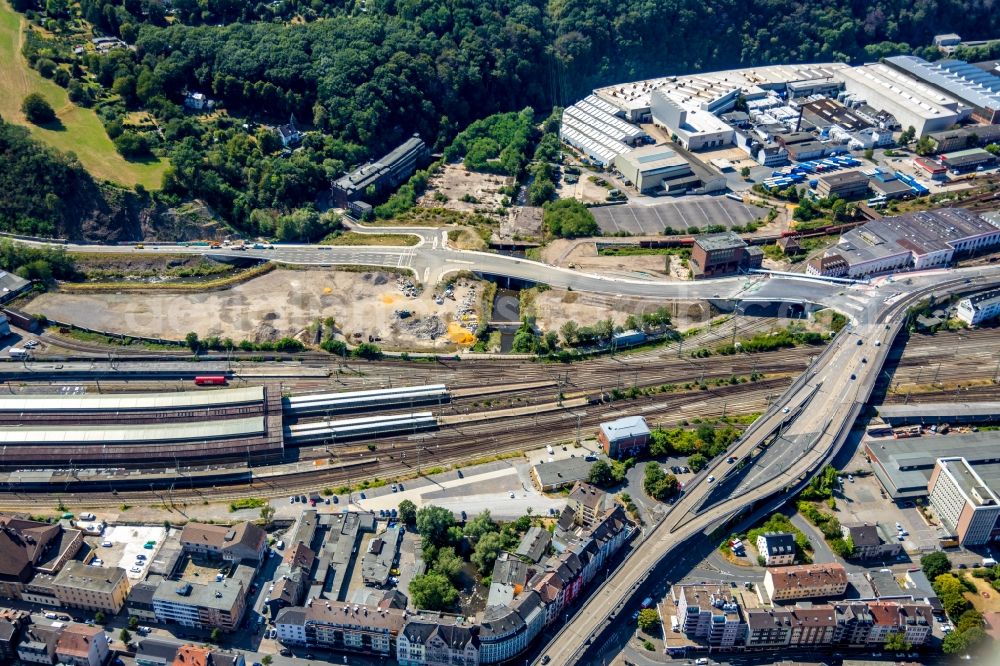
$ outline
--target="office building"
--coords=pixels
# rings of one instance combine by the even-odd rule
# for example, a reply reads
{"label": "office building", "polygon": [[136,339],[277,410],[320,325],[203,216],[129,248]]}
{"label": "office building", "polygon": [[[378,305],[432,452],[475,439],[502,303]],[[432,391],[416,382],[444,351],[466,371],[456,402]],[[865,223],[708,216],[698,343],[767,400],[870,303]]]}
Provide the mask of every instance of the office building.
{"label": "office building", "polygon": [[837,70],[835,76],[844,83],[846,92],[858,99],[862,99],[877,110],[889,113],[904,127],[913,126],[918,137],[929,133],[945,130],[968,117],[971,112],[971,108],[918,80],[883,63],[878,63]]}
{"label": "office building", "polygon": [[867,195],[870,177],[859,170],[837,172],[817,178],[816,195],[822,198],[828,198],[834,196],[847,200],[856,199]]}
{"label": "office building", "polygon": [[768,568],[765,575],[763,586],[772,602],[841,596],[846,591],[847,583],[846,571],[841,564],[812,564],[780,568]]}
{"label": "office building", "polygon": [[759,536],[755,545],[760,556],[764,558],[765,566],[781,566],[794,564],[796,549],[794,535],[787,533],[767,533]]}
{"label": "office building", "polygon": [[403,183],[407,179],[426,161],[429,155],[429,150],[420,137],[416,134],[375,162],[368,162],[333,182],[332,189],[335,202],[340,206],[346,206],[350,202],[367,195],[370,191],[379,196]]}
{"label": "office building", "polygon": [[250,561],[256,563],[260,563],[267,546],[267,534],[263,529],[249,522],[242,522],[231,527],[222,525],[189,523],[183,528],[180,539],[181,544],[185,552],[230,562]]}
{"label": "office building", "polygon": [[964,298],[960,301],[956,310],[956,317],[970,326],[976,326],[983,322],[995,318],[1000,312],[1000,290],[990,290]]}
{"label": "office building", "polygon": [[735,233],[730,232],[711,234],[703,234],[695,237],[690,261],[693,278],[698,279],[734,274],[758,268],[762,265],[763,253],[759,247],[749,245]]}
{"label": "office building", "polygon": [[94,567],[75,560],[67,563],[53,580],[53,591],[62,604],[69,607],[102,612],[113,615],[117,614],[125,604],[129,590],[129,583],[125,570],[119,567]]}
{"label": "office building", "polygon": [[601,423],[598,433],[597,438],[606,455],[612,458],[618,458],[634,456],[647,447],[649,441],[650,431],[643,416],[632,416],[622,418],[612,421]]}
{"label": "office building", "polygon": [[987,124],[985,125],[972,125],[956,129],[933,133],[929,135],[934,144],[934,153],[943,153],[957,151],[981,145],[986,145],[1000,140],[1000,124]]}
{"label": "office building", "polygon": [[966,459],[958,457],[940,458],[936,464],[928,484],[929,504],[945,525],[957,537],[960,544],[964,546],[984,545],[1000,537],[1000,498],[976,472]]}
{"label": "office building", "polygon": [[984,123],[1000,123],[1000,78],[984,71],[966,62],[958,60],[945,60],[932,63],[915,56],[901,55],[886,58],[884,62],[891,67],[917,79],[945,95],[959,101],[972,109],[972,119]]}

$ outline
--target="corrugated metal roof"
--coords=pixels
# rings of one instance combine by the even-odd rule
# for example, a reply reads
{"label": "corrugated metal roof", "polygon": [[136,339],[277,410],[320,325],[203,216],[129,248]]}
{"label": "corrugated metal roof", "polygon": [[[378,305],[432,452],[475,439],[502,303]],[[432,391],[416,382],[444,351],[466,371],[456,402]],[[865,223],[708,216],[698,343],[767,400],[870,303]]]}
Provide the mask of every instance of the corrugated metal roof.
{"label": "corrugated metal roof", "polygon": [[27,395],[0,396],[0,412],[59,411],[119,411],[173,409],[188,407],[208,407],[264,401],[264,390],[262,386],[168,393],[129,394]]}
{"label": "corrugated metal roof", "polygon": [[265,420],[263,416],[196,423],[99,426],[79,426],[66,428],[32,427],[0,428],[0,444],[12,445],[81,443],[98,445],[104,444],[140,442],[158,442],[210,440],[264,435],[265,431]]}

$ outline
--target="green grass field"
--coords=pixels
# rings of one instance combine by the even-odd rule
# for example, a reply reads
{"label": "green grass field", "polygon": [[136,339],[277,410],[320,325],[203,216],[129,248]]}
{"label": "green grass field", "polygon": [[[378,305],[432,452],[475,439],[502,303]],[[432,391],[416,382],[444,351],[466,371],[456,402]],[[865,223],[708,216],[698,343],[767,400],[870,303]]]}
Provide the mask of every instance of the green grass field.
{"label": "green grass field", "polygon": [[[29,128],[33,136],[62,151],[75,153],[84,167],[97,179],[111,181],[128,186],[140,184],[150,190],[159,189],[167,161],[159,159],[138,162],[128,161],[118,153],[95,112],[75,105],[69,101],[65,90],[29,67],[21,52],[25,20],[4,0],[0,0],[0,115],[6,121],[21,124]],[[43,128],[29,123],[20,110],[21,101],[29,92],[39,92],[56,110],[61,128]]]}

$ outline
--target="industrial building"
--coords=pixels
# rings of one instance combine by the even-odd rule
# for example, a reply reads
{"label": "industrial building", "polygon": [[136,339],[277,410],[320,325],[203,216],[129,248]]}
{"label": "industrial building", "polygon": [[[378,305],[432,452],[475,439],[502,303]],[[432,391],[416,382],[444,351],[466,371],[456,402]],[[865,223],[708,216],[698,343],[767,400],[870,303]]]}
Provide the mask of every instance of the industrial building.
{"label": "industrial building", "polygon": [[988,484],[1000,489],[1000,442],[996,432],[979,432],[958,435],[910,437],[898,439],[890,438],[867,439],[864,445],[865,454],[871,459],[874,472],[891,499],[912,499],[927,496],[930,477],[938,458],[960,457],[967,461]]}
{"label": "industrial building", "polygon": [[942,131],[930,134],[929,138],[934,142],[934,149],[936,153],[951,152],[996,142],[1000,139],[1000,124],[981,124],[979,125],[971,125],[958,129]]}
{"label": "industrial building", "polygon": [[1000,498],[963,457],[948,457],[937,460],[928,485],[928,490],[930,505],[942,521],[958,538],[960,544],[964,546],[984,545],[1000,538]]}
{"label": "industrial building", "polygon": [[347,206],[348,203],[364,196],[373,188],[376,197],[399,185],[412,175],[428,158],[429,150],[419,135],[415,134],[402,144],[378,160],[366,163],[332,183],[332,193],[337,206]]}
{"label": "industrial building", "polygon": [[871,123],[836,100],[828,98],[824,98],[806,102],[800,105],[804,119],[814,126],[820,128],[824,128],[833,126],[838,127],[848,132],[855,132],[871,128]]}
{"label": "industrial building", "polygon": [[942,154],[939,157],[941,164],[954,173],[964,173],[994,166],[997,161],[997,157],[988,151],[978,148],[971,148],[954,152]]}
{"label": "industrial building", "polygon": [[5,303],[13,299],[31,287],[31,282],[7,271],[0,271],[0,304]]}
{"label": "industrial building", "polygon": [[865,197],[869,188],[869,176],[859,170],[852,170],[839,172],[822,176],[817,179],[816,195],[822,198],[837,197],[847,200]]}
{"label": "industrial building", "polygon": [[843,82],[847,93],[865,101],[876,109],[887,112],[894,116],[903,127],[913,126],[918,136],[947,129],[968,117],[972,109],[911,76],[882,63],[836,70],[835,76]]}
{"label": "industrial building", "polygon": [[[843,234],[838,244],[824,253],[828,257],[840,257],[844,263],[836,262],[840,276],[856,278],[909,269],[920,270],[948,266],[956,257],[1000,244],[1000,217],[989,214],[979,215],[960,208],[950,208],[916,212],[874,220]],[[831,271],[831,267],[821,267],[815,262],[809,262],[807,273],[820,276],[822,270]]]}
{"label": "industrial building", "polygon": [[687,161],[674,150],[666,145],[644,147],[616,156],[614,163],[625,179],[633,183],[639,192],[645,194],[663,190],[669,191],[670,183],[685,180],[693,176],[690,166]]}
{"label": "industrial building", "polygon": [[619,118],[617,108],[595,96],[591,95],[564,110],[560,127],[560,139],[585,153],[591,160],[601,166],[607,166],[615,162],[615,158],[629,151],[636,145],[645,141],[646,135],[642,129]]}
{"label": "industrial building", "polygon": [[869,187],[875,196],[887,201],[912,196],[915,194],[913,187],[899,178],[896,173],[889,173],[878,171],[872,178],[869,183]]}
{"label": "industrial building", "polygon": [[710,113],[721,113],[729,111],[739,95],[750,102],[765,97],[770,93],[780,93],[792,98],[834,93],[843,86],[835,77],[836,72],[847,67],[843,62],[795,65],[778,65],[708,72],[681,76],[672,76],[614,85],[594,90],[595,95],[612,104],[624,113],[626,119],[632,122],[648,122],[651,118],[651,92],[662,87],[668,87],[682,99],[696,96]]}
{"label": "industrial building", "polygon": [[944,402],[916,403],[910,402],[906,404],[886,404],[878,407],[878,416],[892,427],[912,425],[926,426],[948,424],[954,425],[965,424],[987,424],[1000,420],[1000,402]]}
{"label": "industrial building", "polygon": [[732,274],[760,267],[762,263],[763,253],[759,247],[749,245],[734,232],[726,232],[715,234],[703,234],[695,237],[690,260],[693,278],[698,279]]}
{"label": "industrial building", "polygon": [[971,326],[976,326],[985,321],[995,318],[1000,312],[1000,290],[990,290],[964,298],[960,301],[956,310],[956,317]]}
{"label": "industrial building", "polygon": [[997,77],[961,60],[945,60],[932,63],[918,57],[906,55],[885,58],[884,63],[928,85],[951,98],[959,101],[972,109],[971,115],[973,119],[983,123],[993,123],[1000,122],[1000,77]]}
{"label": "industrial building", "polygon": [[715,115],[715,111],[732,105],[739,91],[735,88],[730,88],[728,93],[717,98],[700,92],[703,97],[691,95],[672,87],[663,87],[652,91],[650,98],[650,108],[653,122],[670,132],[679,144],[688,150],[695,151],[731,145],[734,141],[735,130]]}

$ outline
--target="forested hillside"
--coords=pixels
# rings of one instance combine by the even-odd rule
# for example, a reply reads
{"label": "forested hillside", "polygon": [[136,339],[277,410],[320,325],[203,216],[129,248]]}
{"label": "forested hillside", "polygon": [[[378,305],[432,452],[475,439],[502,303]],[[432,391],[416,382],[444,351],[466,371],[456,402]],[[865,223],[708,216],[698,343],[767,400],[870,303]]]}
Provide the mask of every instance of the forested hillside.
{"label": "forested hillside", "polygon": [[[619,3],[601,0],[288,0],[252,3],[218,0],[81,0],[79,7],[64,0],[14,0],[17,7],[55,39],[31,35],[24,50],[31,64],[69,89],[70,100],[95,105],[118,149],[137,156],[149,151],[172,159],[165,183],[167,195],[202,197],[232,223],[263,234],[283,226],[281,217],[313,199],[326,182],[367,157],[376,156],[416,131],[440,151],[466,126],[493,113],[532,107],[538,114],[572,100],[597,85],[673,73],[780,62],[871,59],[888,53],[923,52],[934,33],[954,30],[968,38],[1000,35],[1000,13],[988,0],[829,0],[820,3],[797,0],[640,0]],[[292,159],[282,159],[276,135],[252,124],[245,130],[237,117],[273,124],[287,122],[293,115],[300,126],[316,130]],[[78,14],[101,32],[120,37],[136,49],[74,55]],[[195,120],[181,108],[185,90],[204,92],[224,104],[229,117]],[[134,125],[134,110],[149,110],[157,124]]]}

